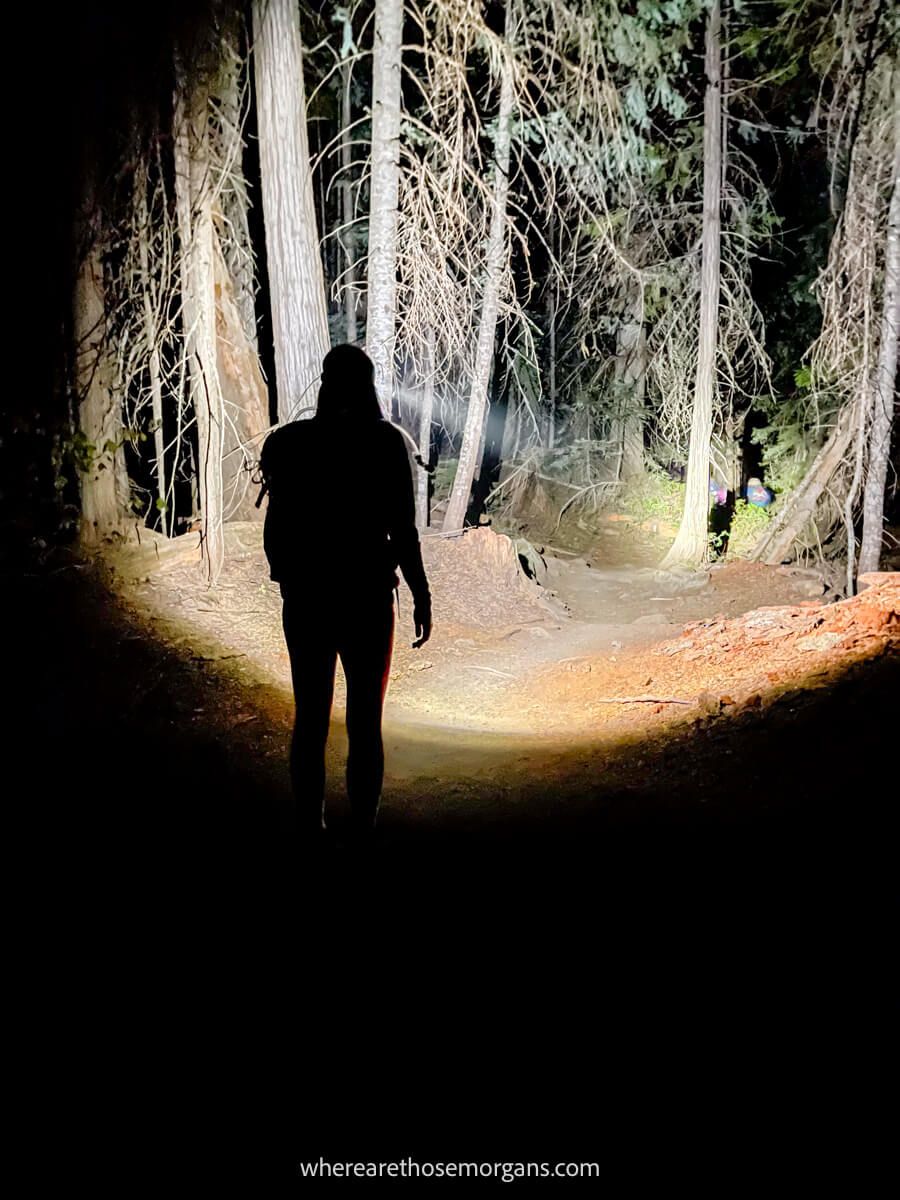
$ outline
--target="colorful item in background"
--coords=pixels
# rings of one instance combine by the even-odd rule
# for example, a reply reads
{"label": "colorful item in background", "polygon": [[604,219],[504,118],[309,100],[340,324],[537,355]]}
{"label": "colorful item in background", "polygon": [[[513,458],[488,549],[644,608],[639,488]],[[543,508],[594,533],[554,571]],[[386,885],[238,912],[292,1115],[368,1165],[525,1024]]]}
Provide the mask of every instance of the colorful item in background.
{"label": "colorful item in background", "polygon": [[773,497],[773,493],[761,483],[761,480],[755,477],[751,477],[747,482],[746,497],[747,503],[756,507],[767,508],[772,501]]}
{"label": "colorful item in background", "polygon": [[716,505],[721,506],[726,504],[727,500],[727,486],[710,477],[709,488],[709,494],[710,498]]}

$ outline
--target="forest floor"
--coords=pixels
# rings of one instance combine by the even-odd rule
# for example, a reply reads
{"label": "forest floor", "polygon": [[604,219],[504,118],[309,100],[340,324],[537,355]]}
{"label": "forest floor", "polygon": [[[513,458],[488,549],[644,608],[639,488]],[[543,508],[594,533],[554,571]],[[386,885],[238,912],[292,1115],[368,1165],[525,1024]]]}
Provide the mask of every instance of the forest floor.
{"label": "forest floor", "polygon": [[[700,571],[662,572],[647,561],[659,558],[663,543],[642,531],[629,539],[613,519],[594,538],[590,555],[557,546],[536,561],[539,581],[519,571],[514,543],[484,527],[457,539],[424,538],[423,553],[433,592],[435,627],[429,644],[412,650],[411,601],[402,584],[395,650],[385,716],[387,767],[383,821],[476,818],[501,823],[506,806],[541,782],[550,791],[590,791],[601,771],[608,785],[616,777],[626,790],[648,788],[630,764],[618,777],[612,767],[623,748],[670,742],[782,705],[789,711],[807,695],[837,683],[850,667],[886,656],[892,662],[900,644],[900,575],[890,575],[852,601],[836,603],[817,573],[735,560]],[[113,556],[115,587],[138,621],[163,641],[227,672],[242,691],[231,726],[258,721],[260,696],[280,735],[264,734],[265,754],[281,758],[291,722],[290,674],[280,623],[280,595],[268,578],[259,524],[240,524],[229,528],[230,554],[217,589],[205,589],[194,564],[171,550],[160,559],[154,543]],[[330,806],[341,808],[344,684],[339,668],[334,733],[329,745]],[[697,767],[699,799],[718,791],[714,772]],[[207,706],[199,704],[188,720],[204,723]],[[485,781],[491,780],[492,804],[483,804]]]}

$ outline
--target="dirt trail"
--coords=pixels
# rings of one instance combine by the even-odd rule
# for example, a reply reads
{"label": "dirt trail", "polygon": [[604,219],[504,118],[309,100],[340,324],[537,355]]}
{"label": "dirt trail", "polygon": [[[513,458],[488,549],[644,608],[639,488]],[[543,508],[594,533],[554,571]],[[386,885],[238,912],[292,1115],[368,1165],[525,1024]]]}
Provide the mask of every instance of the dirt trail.
{"label": "dirt trail", "polygon": [[[779,574],[771,568],[740,562],[703,572],[663,572],[650,567],[591,567],[589,560],[545,556],[540,584],[527,580],[519,570],[511,542],[484,529],[460,539],[425,538],[424,554],[434,596],[435,632],[422,651],[411,650],[411,601],[401,584],[395,651],[385,721],[539,738],[583,721],[584,711],[557,694],[533,696],[525,721],[520,701],[510,703],[555,664],[567,665],[593,655],[625,670],[631,654],[673,636],[689,622],[716,614],[735,616],[764,604],[816,603],[809,597],[822,595],[822,583],[805,575]],[[257,525],[231,526],[230,535],[238,539],[217,589],[205,589],[192,561],[118,560],[119,583],[124,595],[164,631],[174,645],[192,645],[209,658],[233,661],[237,673],[289,689],[289,669],[280,623],[280,594],[269,580]],[[346,699],[340,670],[335,705],[339,713]]]}
{"label": "dirt trail", "polygon": [[[464,595],[450,596],[437,568],[431,574],[445,615],[428,670],[396,674],[385,740],[388,766],[381,823],[386,857],[377,868],[381,887],[394,878],[402,905],[411,884],[457,911],[459,863],[464,860],[473,908],[505,888],[538,902],[553,877],[560,897],[595,886],[600,858],[608,888],[637,872],[652,889],[692,858],[704,878],[777,851],[781,876],[792,890],[799,846],[805,863],[827,863],[824,850],[809,860],[809,844],[864,834],[884,813],[879,791],[859,784],[884,756],[898,682],[897,587],[888,583],[850,603],[815,606],[803,601],[733,619],[706,617],[694,630],[646,624],[600,626],[551,614],[513,574],[479,627],[459,623]],[[261,562],[255,550],[232,564],[214,603],[191,567],[165,566],[129,586],[119,572],[116,589],[82,563],[71,563],[17,584],[12,651],[17,700],[10,743],[35,773],[35,815],[71,837],[104,846],[126,839],[122,868],[150,851],[160,862],[190,846],[190,866],[223,872],[233,890],[232,864],[257,854],[264,865],[275,847],[291,853],[295,820],[286,756],[293,711],[285,672],[279,676],[278,600],[260,579]],[[346,816],[343,782],[345,733],[338,713],[329,744],[328,813],[338,836]],[[597,703],[644,686],[652,670],[657,683],[692,699],[686,706]],[[489,646],[513,680],[463,669],[484,661]],[[740,688],[714,689],[722,662],[741,665]],[[614,631],[630,631],[636,642],[610,653],[602,643]],[[438,713],[411,707],[427,697],[418,675],[428,681]],[[73,781],[89,780],[89,798],[74,801]],[[401,642],[400,667],[418,657]],[[457,549],[427,552],[446,563]],[[470,581],[481,578],[477,563],[468,563]],[[715,605],[729,597],[723,581]],[[269,644],[274,667],[262,665]]]}
{"label": "dirt trail", "polygon": [[[709,719],[713,709],[733,715],[789,690],[836,679],[853,661],[897,644],[887,601],[865,639],[847,644],[827,637],[818,649],[781,653],[799,639],[764,639],[749,652],[733,629],[740,615],[780,605],[798,628],[813,630],[842,607],[825,604],[824,585],[815,576],[740,561],[699,572],[663,572],[651,567],[591,566],[588,560],[545,554],[541,586],[523,577],[509,541],[485,529],[455,540],[426,538],[424,552],[434,596],[437,627],[430,643],[420,651],[411,650],[411,604],[401,590],[397,641],[385,718],[387,789],[409,806],[439,803],[448,812],[486,791],[508,797],[534,785],[535,773],[558,789],[566,778],[584,781],[583,764],[642,738],[653,739]],[[164,640],[222,668],[265,703],[285,731],[291,719],[288,664],[280,626],[280,596],[268,577],[257,526],[240,526],[230,536],[239,538],[217,590],[204,590],[193,563],[120,559],[117,586]],[[665,648],[699,620],[722,641],[722,654],[668,653]],[[332,791],[339,796],[345,742],[342,717],[343,682],[339,677],[329,770]],[[249,710],[236,719],[254,720]]]}

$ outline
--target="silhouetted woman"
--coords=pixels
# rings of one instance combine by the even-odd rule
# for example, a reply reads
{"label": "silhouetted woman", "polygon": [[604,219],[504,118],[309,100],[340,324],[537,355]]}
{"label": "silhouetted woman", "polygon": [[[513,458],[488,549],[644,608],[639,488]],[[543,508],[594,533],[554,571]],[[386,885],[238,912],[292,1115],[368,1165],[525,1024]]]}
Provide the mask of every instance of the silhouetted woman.
{"label": "silhouetted woman", "polygon": [[296,714],[291,750],[291,773],[301,831],[316,836],[324,830],[325,752],[338,656],[347,679],[348,789],[354,833],[364,837],[374,830],[383,778],[382,714],[393,644],[395,590],[398,566],[413,595],[416,647],[426,643],[431,631],[431,601],[416,528],[412,473],[402,433],[383,418],[375,390],[373,364],[361,350],[349,344],[336,347],[325,356],[316,416],[279,427],[266,440],[260,461],[269,496],[264,535],[272,579],[279,582],[283,598],[283,624],[291,665]]}

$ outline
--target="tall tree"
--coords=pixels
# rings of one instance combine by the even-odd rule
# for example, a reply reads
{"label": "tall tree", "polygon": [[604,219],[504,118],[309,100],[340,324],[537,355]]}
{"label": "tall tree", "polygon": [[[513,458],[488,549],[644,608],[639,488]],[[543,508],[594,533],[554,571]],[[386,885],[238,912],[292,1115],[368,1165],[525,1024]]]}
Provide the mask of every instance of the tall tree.
{"label": "tall tree", "polygon": [[878,571],[883,536],[884,502],[893,415],[895,405],[898,350],[898,332],[900,328],[900,69],[895,65],[893,73],[893,176],[894,180],[888,222],[884,271],[883,304],[878,362],[872,383],[872,418],[868,450],[868,465],[864,496],[864,521],[859,560],[859,573]]}
{"label": "tall tree", "polygon": [[76,241],[81,247],[73,298],[74,384],[80,430],[84,444],[80,471],[82,518],[81,537],[88,544],[99,542],[120,527],[123,514],[121,483],[124,476],[121,406],[114,393],[107,341],[107,325],[102,248],[99,231],[102,223],[93,187],[90,183],[85,190],[85,199]]}
{"label": "tall tree", "polygon": [[[500,95],[494,146],[494,174],[485,273],[474,367],[466,419],[457,469],[443,525],[444,532],[456,532],[463,528],[473,481],[478,464],[488,404],[488,391],[494,354],[494,345],[507,252],[507,205],[511,151],[511,128],[514,99],[512,64],[505,55],[500,66]],[[508,39],[511,14],[507,11]]]}
{"label": "tall tree", "polygon": [[614,370],[616,388],[617,414],[613,422],[613,446],[617,459],[617,477],[624,482],[641,475],[644,470],[644,405],[647,353],[645,332],[642,317],[640,288],[632,281],[626,303],[626,309],[617,330],[617,349]]}
{"label": "tall tree", "polygon": [[621,332],[619,341],[620,351],[625,357],[623,383],[630,393],[630,404],[623,421],[620,478],[626,481],[642,476],[645,468],[644,442],[646,361],[647,361],[645,332],[642,323],[629,326]]}
{"label": "tall tree", "polygon": [[223,516],[226,520],[260,520],[263,514],[255,505],[255,490],[251,486],[251,468],[257,455],[261,439],[269,425],[269,407],[268,394],[255,345],[249,338],[240,304],[241,286],[228,271],[222,248],[217,237],[214,242],[217,372],[222,395],[225,424],[222,450]]}
{"label": "tall tree", "polygon": [[316,221],[315,202],[308,141],[301,36],[297,0],[253,0],[253,17],[255,78],[266,255],[271,298],[278,418],[287,422],[296,410],[314,401],[313,389],[329,344],[324,278]]}
{"label": "tall tree", "polygon": [[223,519],[256,520],[263,516],[256,506],[251,477],[261,438],[270,425],[268,392],[259,361],[255,312],[256,284],[253,249],[249,229],[249,190],[243,167],[244,136],[243,131],[247,100],[247,56],[242,53],[237,30],[226,31],[219,43],[210,107],[210,144],[213,163],[214,209],[214,267],[216,300],[217,368],[223,400],[225,423],[223,443]]}
{"label": "tall tree", "polygon": [[200,510],[202,563],[209,583],[215,584],[224,562],[222,455],[223,443],[224,407],[217,366],[214,228],[212,174],[209,149],[209,94],[206,84],[189,81],[180,68],[175,109],[175,184],[181,258],[182,296],[182,322],[189,375],[191,401],[196,424],[198,457],[197,472]]}
{"label": "tall tree", "polygon": [[150,212],[148,203],[149,173],[145,167],[143,171],[136,173],[138,234],[139,244],[140,285],[143,303],[144,330],[148,349],[147,367],[150,386],[154,439],[158,518],[165,529],[165,513],[167,501],[167,491],[163,413],[162,375],[160,367],[159,323],[153,300],[153,276],[150,266]]}
{"label": "tall tree", "polygon": [[391,416],[397,312],[397,242],[401,113],[401,75],[403,0],[376,0],[372,79],[372,111],[366,350],[375,367],[376,390],[385,416]]}
{"label": "tall tree", "polygon": [[352,17],[349,10],[343,9],[339,11],[343,34],[341,51],[342,59],[340,79],[341,99],[341,120],[340,131],[341,153],[341,182],[340,189],[341,211],[341,232],[338,240],[343,254],[343,271],[345,326],[345,335],[348,343],[355,343],[358,336],[355,287],[356,279],[356,267],[352,229],[354,217],[352,166],[353,162],[352,135],[352,93],[351,89],[352,73],[349,55],[353,47]]}
{"label": "tall tree", "polygon": [[[435,345],[434,331],[430,329],[425,332],[425,356],[422,371],[421,403],[419,410],[419,457],[423,463],[430,464],[432,426],[434,411]],[[428,471],[420,468],[417,473],[417,489],[416,500],[417,526],[424,531],[430,523],[429,506],[430,479]]]}
{"label": "tall tree", "polygon": [[341,215],[343,228],[341,238],[345,265],[344,270],[346,339],[348,343],[355,343],[358,337],[355,288],[356,268],[352,237],[350,232],[353,220],[353,190],[351,174],[352,162],[352,147],[349,129],[352,119],[351,113],[350,72],[349,64],[343,67],[342,94],[342,150]]}
{"label": "tall tree", "polygon": [[685,488],[684,512],[676,539],[663,561],[663,565],[697,565],[706,560],[708,549],[709,473],[716,372],[717,331],[720,282],[720,214],[722,179],[721,16],[719,0],[713,0],[707,20],[705,56],[706,86],[704,108],[704,170],[700,320],[698,353]]}
{"label": "tall tree", "polygon": [[223,178],[219,186],[221,215],[226,231],[223,249],[236,305],[247,341],[253,350],[257,349],[254,254],[249,225],[250,204],[247,181],[243,173],[244,127],[247,105],[246,57],[241,53],[241,44],[236,31],[227,31],[221,41],[220,59],[216,82],[216,112],[222,156]]}

